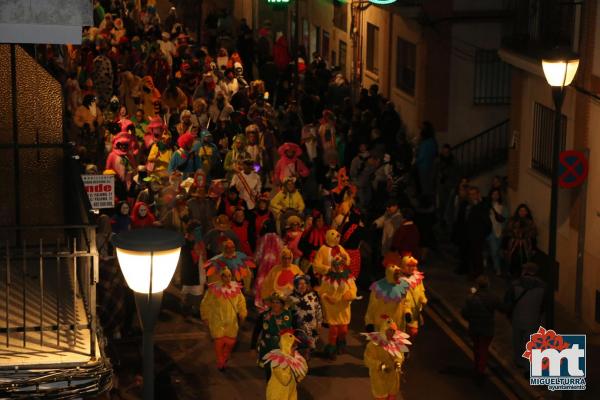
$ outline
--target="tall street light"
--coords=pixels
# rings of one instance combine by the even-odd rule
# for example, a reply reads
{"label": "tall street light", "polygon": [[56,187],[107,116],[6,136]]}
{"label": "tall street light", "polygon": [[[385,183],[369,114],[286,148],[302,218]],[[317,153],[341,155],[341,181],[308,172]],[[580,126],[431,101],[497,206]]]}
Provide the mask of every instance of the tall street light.
{"label": "tall street light", "polygon": [[180,233],[163,229],[149,228],[124,232],[115,236],[112,241],[115,246],[119,264],[128,285],[134,292],[140,322],[143,332],[143,400],[150,400],[154,399],[154,361],[153,334],[161,303],[163,290],[169,285],[175,271],[184,239]]}
{"label": "tall street light", "polygon": [[577,71],[579,63],[579,58],[573,54],[557,52],[551,56],[542,60],[542,65],[545,77],[548,83],[552,88],[552,92],[555,108],[555,118],[554,123],[552,157],[551,196],[549,226],[549,237],[548,254],[553,266],[549,272],[549,293],[547,297],[546,316],[547,314],[547,326],[554,329],[554,289],[557,282],[557,271],[555,267],[557,265],[556,248],[557,224],[558,198],[558,181],[560,144],[562,139],[561,120],[562,115],[561,111],[565,95],[565,87],[571,84]]}

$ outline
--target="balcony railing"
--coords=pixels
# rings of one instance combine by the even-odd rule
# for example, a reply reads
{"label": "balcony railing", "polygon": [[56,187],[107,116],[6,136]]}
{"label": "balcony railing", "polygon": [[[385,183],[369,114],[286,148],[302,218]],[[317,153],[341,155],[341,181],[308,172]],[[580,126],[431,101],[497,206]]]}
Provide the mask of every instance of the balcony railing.
{"label": "balcony railing", "polygon": [[558,47],[568,49],[574,52],[578,51],[579,32],[577,28],[580,17],[580,2],[555,0],[511,0],[510,9],[512,13],[511,26],[507,28],[507,33],[503,39],[503,47],[538,58],[544,55],[546,51]]}

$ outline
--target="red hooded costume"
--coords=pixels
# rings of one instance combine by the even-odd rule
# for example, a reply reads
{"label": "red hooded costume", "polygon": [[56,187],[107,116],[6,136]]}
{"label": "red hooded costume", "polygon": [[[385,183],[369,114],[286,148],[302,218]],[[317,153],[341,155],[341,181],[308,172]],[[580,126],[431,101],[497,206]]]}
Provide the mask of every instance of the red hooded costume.
{"label": "red hooded costume", "polygon": [[[150,208],[143,202],[139,201],[135,203],[135,204],[131,213],[130,220],[131,218],[131,228],[134,229],[146,228],[152,226],[155,221],[155,216],[151,213]],[[146,215],[142,217],[139,213],[140,206],[145,206],[147,210]]]}

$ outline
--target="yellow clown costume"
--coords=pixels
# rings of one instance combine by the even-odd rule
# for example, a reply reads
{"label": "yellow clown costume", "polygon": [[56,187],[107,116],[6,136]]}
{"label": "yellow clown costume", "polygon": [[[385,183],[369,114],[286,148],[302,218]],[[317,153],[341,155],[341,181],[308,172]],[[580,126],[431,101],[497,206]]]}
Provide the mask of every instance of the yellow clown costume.
{"label": "yellow clown costume", "polygon": [[292,251],[288,248],[284,248],[281,252],[280,260],[283,260],[271,270],[267,275],[261,287],[261,298],[264,300],[274,293],[277,293],[284,297],[290,296],[294,289],[294,278],[299,275],[303,275],[302,270],[296,265],[291,263],[293,256]]}
{"label": "yellow clown costume", "polygon": [[413,256],[407,255],[402,257],[401,268],[405,276],[404,278],[409,284],[407,296],[407,304],[410,310],[411,320],[407,324],[407,331],[413,336],[417,333],[419,328],[422,324],[422,313],[423,307],[427,304],[428,300],[426,296],[425,289],[423,282],[424,278],[424,274],[417,269],[418,265],[418,262]]}
{"label": "yellow clown costume", "polygon": [[297,340],[293,333],[293,329],[285,329],[280,332],[279,349],[272,350],[263,357],[264,362],[270,364],[271,370],[271,376],[268,381],[266,395],[266,400],[297,400],[297,384],[304,379],[308,371],[308,367],[305,359],[292,347]]}
{"label": "yellow clown costume", "polygon": [[321,299],[325,322],[329,325],[328,343],[326,351],[330,358],[334,358],[336,352],[344,350],[346,343],[345,339],[348,332],[348,328],[351,318],[351,302],[357,299],[357,289],[354,278],[349,268],[350,258],[347,252],[339,245],[340,235],[336,230],[328,230],[325,239],[326,244],[319,249],[313,262],[313,268],[316,273],[322,275],[321,284],[316,289]]}
{"label": "yellow clown costume", "polygon": [[389,400],[396,399],[400,389],[400,382],[401,368],[405,358],[403,354],[409,351],[407,345],[411,344],[408,339],[409,335],[399,330],[393,319],[386,315],[381,315],[377,324],[378,332],[361,333],[369,340],[364,353],[364,362],[368,369],[373,397],[377,400]]}
{"label": "yellow clown costume", "polygon": [[208,289],[202,301],[200,309],[202,319],[207,323],[211,336],[214,340],[218,368],[223,369],[235,344],[239,328],[238,320],[245,320],[247,313],[246,302],[241,290],[242,286],[239,282],[231,281],[232,275],[229,269],[225,267],[221,272],[221,280],[209,284]]}
{"label": "yellow clown costume", "polygon": [[373,283],[370,288],[371,291],[367,311],[365,315],[365,323],[368,330],[373,330],[378,323],[381,315],[389,315],[398,325],[401,330],[406,330],[406,319],[411,319],[409,303],[406,298],[408,293],[409,283],[403,279],[402,272],[399,266],[392,263],[386,264],[385,277]]}

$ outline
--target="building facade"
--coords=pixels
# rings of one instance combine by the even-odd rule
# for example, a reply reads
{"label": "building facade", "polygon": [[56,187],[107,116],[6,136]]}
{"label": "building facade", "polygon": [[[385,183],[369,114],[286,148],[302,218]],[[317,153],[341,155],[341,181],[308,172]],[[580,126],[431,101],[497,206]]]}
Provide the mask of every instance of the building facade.
{"label": "building facade", "polygon": [[[554,108],[551,90],[545,79],[541,65],[544,50],[559,45],[579,54],[580,62],[575,81],[567,88],[563,108],[562,150],[590,150],[588,188],[559,189],[557,253],[558,263],[558,286],[554,294],[557,302],[556,312],[574,314],[579,302],[582,322],[595,332],[600,330],[600,260],[600,248],[596,245],[600,232],[600,162],[596,156],[600,145],[600,137],[596,133],[600,127],[600,104],[596,93],[600,93],[600,43],[598,39],[600,19],[596,0],[577,3],[567,3],[551,0],[542,2],[530,0],[515,3],[514,27],[505,36],[500,54],[501,58],[512,65],[512,102],[510,116],[513,147],[509,152],[508,175],[510,198],[513,205],[525,203],[530,206],[539,230],[538,245],[543,252],[548,250],[551,179]],[[581,297],[577,300],[577,256],[579,251],[583,252]],[[585,233],[583,247],[578,247],[578,239]],[[584,198],[587,204],[585,208],[580,206]]]}
{"label": "building facade", "polygon": [[254,26],[260,27],[268,18],[274,31],[286,32],[290,39],[294,36],[296,20],[296,6],[299,10],[300,37],[308,55],[318,52],[330,66],[338,67],[341,73],[358,87],[367,87],[377,83],[381,93],[396,104],[411,136],[417,135],[423,120],[431,120],[438,132],[438,141],[455,145],[502,121],[508,114],[510,98],[510,69],[498,58],[497,54],[507,17],[505,1],[497,0],[483,2],[471,0],[399,0],[389,5],[379,5],[365,0],[301,0],[275,6],[267,0],[244,0],[235,2],[234,15],[237,19],[244,18]]}

